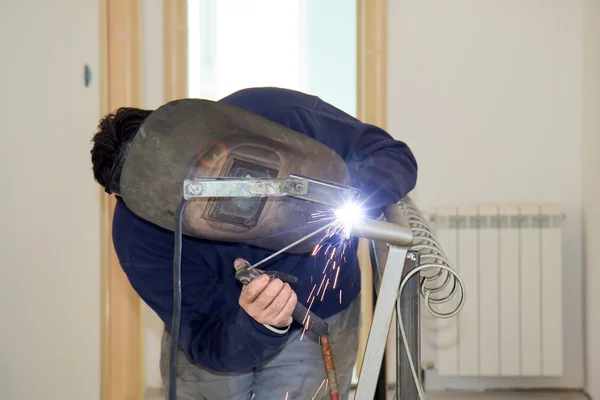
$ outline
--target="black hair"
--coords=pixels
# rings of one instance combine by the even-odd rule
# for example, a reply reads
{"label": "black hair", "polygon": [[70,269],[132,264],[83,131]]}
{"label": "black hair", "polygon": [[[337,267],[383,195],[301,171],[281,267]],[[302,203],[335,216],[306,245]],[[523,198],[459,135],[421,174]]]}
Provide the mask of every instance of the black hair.
{"label": "black hair", "polygon": [[109,183],[110,173],[113,166],[116,161],[122,147],[127,144],[130,139],[137,131],[152,110],[147,110],[129,107],[123,107],[112,113],[110,113],[100,120],[95,134],[92,139],[93,145],[91,152],[91,156],[94,178],[102,187],[106,188]]}

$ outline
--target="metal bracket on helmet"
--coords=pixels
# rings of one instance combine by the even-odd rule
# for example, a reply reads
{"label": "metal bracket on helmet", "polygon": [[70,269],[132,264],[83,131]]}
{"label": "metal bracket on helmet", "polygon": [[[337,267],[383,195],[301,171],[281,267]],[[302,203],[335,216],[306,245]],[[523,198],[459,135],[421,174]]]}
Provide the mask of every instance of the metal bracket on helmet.
{"label": "metal bracket on helmet", "polygon": [[321,181],[292,174],[289,178],[200,178],[184,181],[184,199],[188,200],[192,198],[221,198],[242,197],[247,198],[256,197],[289,196],[333,207],[338,207],[351,202],[357,198],[359,191],[353,188]]}
{"label": "metal bracket on helmet", "polygon": [[188,200],[192,198],[218,198],[241,197],[247,198],[252,197],[279,196],[308,195],[308,181],[303,179],[285,178],[199,178],[201,179],[187,180],[184,181],[184,199]]}

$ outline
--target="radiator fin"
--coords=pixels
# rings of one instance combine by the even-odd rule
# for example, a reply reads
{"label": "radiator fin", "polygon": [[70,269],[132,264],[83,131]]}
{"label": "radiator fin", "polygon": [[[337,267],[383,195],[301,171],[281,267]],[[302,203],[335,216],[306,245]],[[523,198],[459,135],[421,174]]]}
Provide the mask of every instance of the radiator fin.
{"label": "radiator fin", "polygon": [[[559,206],[540,204],[503,204],[474,206],[456,205],[438,207],[434,215],[437,237],[449,260],[463,279],[467,291],[466,302],[460,314],[450,319],[438,320],[436,325],[437,349],[437,372],[443,376],[479,376],[532,377],[545,376],[554,377],[562,375],[563,355],[562,346],[562,223],[563,215]],[[439,307],[451,309],[455,305],[451,302]]]}

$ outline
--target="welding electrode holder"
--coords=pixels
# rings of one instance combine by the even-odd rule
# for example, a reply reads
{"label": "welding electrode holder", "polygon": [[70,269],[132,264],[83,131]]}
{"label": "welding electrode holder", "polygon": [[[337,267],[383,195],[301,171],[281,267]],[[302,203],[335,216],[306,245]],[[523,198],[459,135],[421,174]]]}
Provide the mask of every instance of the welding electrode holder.
{"label": "welding electrode holder", "polygon": [[[271,279],[281,279],[282,281],[291,285],[298,283],[298,279],[294,276],[276,271],[265,271],[265,272],[250,268],[251,266],[246,260],[244,263],[240,263],[237,265],[235,277],[239,281],[245,286],[262,274],[266,274]],[[307,331],[311,331],[320,336],[327,335],[329,330],[329,325],[323,320],[307,309],[304,305],[299,302],[297,302],[292,315],[293,319],[305,327]]]}

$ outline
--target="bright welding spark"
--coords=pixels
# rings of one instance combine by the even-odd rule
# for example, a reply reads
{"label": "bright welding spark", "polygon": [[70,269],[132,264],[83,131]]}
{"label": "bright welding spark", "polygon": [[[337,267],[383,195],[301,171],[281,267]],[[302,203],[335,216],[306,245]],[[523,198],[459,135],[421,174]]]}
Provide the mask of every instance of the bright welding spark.
{"label": "bright welding spark", "polygon": [[310,319],[310,310],[312,306],[315,299],[315,297],[313,297],[308,308],[305,318],[303,321],[303,323],[305,326],[308,322],[309,317]]}
{"label": "bright welding spark", "polygon": [[334,282],[333,289],[335,289],[337,284],[338,276],[339,276],[340,268],[338,268],[336,272],[336,274]]}
{"label": "bright welding spark", "polygon": [[312,254],[310,255],[314,256],[316,255],[322,246],[323,245],[319,244],[317,245],[316,245],[314,250]]}
{"label": "bright welding spark", "polygon": [[326,271],[328,266],[331,261],[331,258],[329,258],[325,265],[324,270],[323,268],[323,273],[324,275]]}
{"label": "bright welding spark", "polygon": [[340,290],[339,295],[339,299],[341,305],[342,303],[342,290]]}
{"label": "bright welding spark", "polygon": [[323,291],[323,295],[322,293],[321,300],[319,301],[323,301],[325,294],[329,283],[329,279],[328,277],[327,282]]}
{"label": "bright welding spark", "polygon": [[325,378],[319,387],[315,394],[312,398],[312,400],[314,400],[317,396],[326,380]]}
{"label": "bright welding spark", "polygon": [[314,291],[316,287],[316,284],[314,284],[313,289],[311,291],[307,300],[307,302],[310,301],[310,297],[311,298]]}
{"label": "bright welding spark", "polygon": [[[345,253],[347,249],[351,247],[352,243],[350,240],[354,226],[363,216],[363,212],[359,204],[349,204],[338,209],[329,209],[315,212],[311,215],[315,222],[322,222],[328,220],[334,220],[334,222],[327,230],[324,236],[312,251],[311,256],[318,256],[319,252],[325,256],[323,260],[324,266],[322,271],[323,277],[315,295],[314,291],[317,285],[314,285],[309,296],[308,302],[311,298],[319,297],[322,302],[328,287],[329,283],[333,283],[333,290],[337,287],[338,280],[342,263],[347,261]],[[313,284],[313,277],[311,274],[311,284]],[[340,304],[342,303],[340,290]]]}
{"label": "bright welding spark", "polygon": [[324,276],[321,283],[318,291],[317,292],[316,296],[319,296],[321,290],[326,278],[326,276]]}
{"label": "bright welding spark", "polygon": [[302,334],[300,338],[300,340],[302,340],[305,333],[309,325],[308,325],[310,321],[310,315],[308,315],[308,318],[305,325],[304,326]]}

